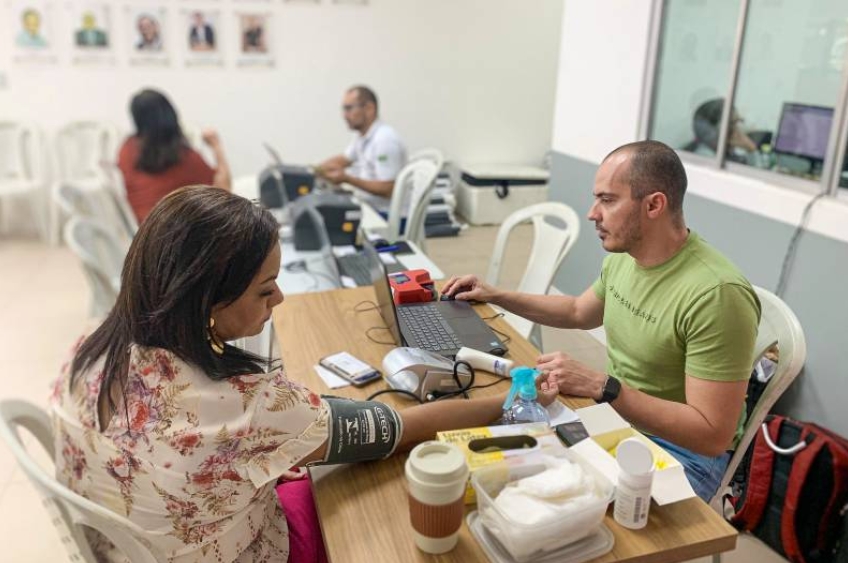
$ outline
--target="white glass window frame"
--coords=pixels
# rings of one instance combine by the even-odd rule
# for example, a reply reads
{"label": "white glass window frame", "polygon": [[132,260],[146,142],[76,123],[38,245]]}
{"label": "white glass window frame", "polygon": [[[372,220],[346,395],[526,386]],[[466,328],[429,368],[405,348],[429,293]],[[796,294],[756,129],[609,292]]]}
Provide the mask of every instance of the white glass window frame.
{"label": "white glass window frame", "polygon": [[[847,50],[840,87],[834,107],[834,125],[831,129],[821,175],[818,181],[809,180],[770,170],[765,170],[726,160],[726,148],[731,112],[724,110],[720,124],[719,141],[715,157],[699,155],[683,150],[676,150],[682,161],[686,163],[726,170],[730,173],[760,180],[773,185],[815,195],[822,193],[848,201],[848,190],[840,190],[838,186],[848,139],[848,54]],[[648,46],[648,53],[639,123],[639,136],[643,139],[648,138],[654,116],[655,89],[658,77],[657,69],[660,55],[659,45],[663,29],[665,5],[671,0],[655,0],[652,4],[651,25]],[[729,101],[725,109],[734,104],[750,0],[740,0],[739,13],[732,57],[731,74],[725,99]]]}

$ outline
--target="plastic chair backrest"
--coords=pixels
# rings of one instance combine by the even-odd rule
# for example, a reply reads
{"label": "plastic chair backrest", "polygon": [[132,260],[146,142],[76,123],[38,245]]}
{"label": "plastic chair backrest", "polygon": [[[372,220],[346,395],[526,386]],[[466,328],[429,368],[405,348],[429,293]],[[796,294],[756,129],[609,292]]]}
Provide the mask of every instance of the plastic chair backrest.
{"label": "plastic chair backrest", "polygon": [[[438,170],[435,163],[430,160],[422,159],[407,164],[401,171],[396,179],[391,199],[386,237],[388,241],[409,240],[420,245],[424,243],[424,222],[426,215],[426,208],[429,203],[429,196],[434,186]],[[406,217],[406,226],[401,236],[401,220]]]}
{"label": "plastic chair backrest", "polygon": [[[122,181],[113,176],[100,179],[100,188],[82,187],[75,183],[61,182],[53,191],[53,196],[55,201],[67,216],[74,217],[80,217],[94,219],[104,227],[110,230],[113,236],[121,246],[128,248],[131,240],[137,230],[137,224],[134,216],[124,196],[120,193],[122,186],[117,186],[114,182]],[[127,209],[122,209],[122,203]]]}
{"label": "plastic chair backrest", "polygon": [[93,121],[75,121],[66,125],[59,130],[56,140],[56,146],[60,173],[63,180],[73,182],[98,182],[102,179],[103,173],[101,162],[114,160],[117,149],[118,136],[116,128],[108,123]]}
{"label": "plastic chair backrest", "polygon": [[120,277],[127,250],[115,238],[111,231],[93,219],[73,215],[65,227],[64,238],[66,243],[81,261],[90,286],[92,298],[90,314],[94,317],[101,317],[108,313],[114,305],[120,290]]}
{"label": "plastic chair backrest", "polygon": [[0,184],[10,180],[31,183],[43,180],[44,175],[40,169],[42,162],[38,157],[41,140],[40,130],[32,124],[7,121],[0,121]]}
{"label": "plastic chair backrest", "polygon": [[111,162],[107,161],[103,161],[100,163],[105,175],[105,186],[113,201],[118,212],[121,227],[125,230],[131,240],[138,230],[138,224],[137,219],[129,203],[124,180],[123,174],[117,166]]}
{"label": "plastic chair backrest", "polygon": [[[550,288],[560,265],[578,238],[580,230],[580,220],[576,212],[566,204],[555,202],[545,202],[519,209],[506,218],[498,232],[487,276],[487,283],[497,286],[502,268],[506,245],[512,230],[520,224],[533,220],[534,237],[529,259],[523,276],[517,290],[521,292],[536,294],[546,294]],[[534,322],[505,312],[505,318],[524,338],[529,338],[537,329]]]}
{"label": "plastic chair backrest", "polygon": [[123,517],[75,493],[61,484],[34,460],[25,446],[20,434],[20,428],[29,431],[49,455],[51,459],[55,458],[55,448],[51,422],[46,412],[32,404],[24,401],[7,399],[0,402],[0,436],[11,449],[20,467],[41,495],[72,561],[84,561],[91,563],[96,561],[84,533],[84,526],[96,530],[110,540],[130,561],[142,563],[163,563],[168,560],[154,548],[146,538],[146,534],[140,527]]}
{"label": "plastic chair backrest", "polygon": [[428,160],[432,162],[437,166],[437,175],[443,168],[445,159],[443,154],[439,149],[433,148],[425,148],[417,151],[410,155],[407,162],[415,162],[421,160]]}
{"label": "plastic chair backrest", "polygon": [[806,359],[807,350],[804,332],[795,314],[779,297],[767,290],[754,286],[755,291],[760,301],[762,309],[753,359],[753,366],[757,363],[767,350],[777,343],[778,350],[778,361],[775,371],[753,409],[746,423],[744,433],[731,458],[717,493],[711,502],[712,506],[721,513],[721,498],[746,452],[767,415],[775,403],[800,373]]}

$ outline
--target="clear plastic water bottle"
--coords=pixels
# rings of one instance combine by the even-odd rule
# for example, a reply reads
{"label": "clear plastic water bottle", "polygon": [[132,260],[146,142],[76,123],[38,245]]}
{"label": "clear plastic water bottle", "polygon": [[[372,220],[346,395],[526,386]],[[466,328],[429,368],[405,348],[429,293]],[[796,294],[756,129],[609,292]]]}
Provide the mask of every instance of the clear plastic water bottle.
{"label": "clear plastic water bottle", "polygon": [[538,401],[535,380],[539,373],[537,370],[523,366],[512,369],[510,373],[512,380],[512,384],[508,395],[503,407],[503,420],[505,424],[540,422],[549,423],[550,419],[547,411]]}

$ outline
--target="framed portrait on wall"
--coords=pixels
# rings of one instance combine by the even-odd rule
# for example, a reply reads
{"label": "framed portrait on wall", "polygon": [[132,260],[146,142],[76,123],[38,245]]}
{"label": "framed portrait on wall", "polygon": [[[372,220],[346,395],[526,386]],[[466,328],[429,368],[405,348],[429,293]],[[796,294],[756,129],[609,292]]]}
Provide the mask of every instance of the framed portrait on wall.
{"label": "framed portrait on wall", "polygon": [[273,41],[272,14],[267,12],[238,12],[236,16],[238,24],[239,43],[237,65],[242,66],[260,66],[273,67],[275,63],[273,47]]}
{"label": "framed portrait on wall", "polygon": [[191,66],[203,65],[208,66],[219,66],[223,64],[222,51],[221,14],[219,10],[186,9],[181,11],[180,24],[179,28],[183,36],[181,40],[184,47],[184,53],[186,65]]}
{"label": "framed portrait on wall", "polygon": [[110,3],[104,2],[78,2],[66,2],[67,20],[70,24],[69,37],[72,43],[73,61],[79,64],[114,64],[113,47],[112,14],[112,7]]}
{"label": "framed portrait on wall", "polygon": [[16,62],[31,63],[55,63],[57,58],[57,39],[55,35],[56,23],[56,12],[54,3],[49,0],[31,0],[14,2],[8,5],[10,30],[9,37]]}
{"label": "framed portrait on wall", "polygon": [[151,64],[166,65],[170,63],[170,42],[166,34],[168,13],[166,7],[144,6],[126,6],[126,26],[129,43],[130,60],[131,64]]}

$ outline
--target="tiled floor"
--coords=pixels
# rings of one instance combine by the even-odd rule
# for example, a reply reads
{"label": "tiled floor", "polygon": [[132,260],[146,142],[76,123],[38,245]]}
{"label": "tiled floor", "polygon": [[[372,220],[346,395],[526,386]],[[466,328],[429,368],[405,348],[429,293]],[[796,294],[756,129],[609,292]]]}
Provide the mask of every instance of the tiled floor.
{"label": "tiled floor", "polygon": [[[67,249],[50,247],[37,241],[0,238],[0,351],[2,380],[0,398],[21,398],[45,407],[49,384],[66,358],[66,352],[87,323],[88,291],[85,279],[75,257]],[[6,447],[0,444],[0,561],[20,563],[60,562],[68,559],[37,495],[20,470]],[[497,228],[484,227],[465,230],[459,238],[429,240],[428,252],[445,272],[471,272],[485,275]],[[543,335],[545,349],[565,349],[579,359],[597,365],[603,365],[603,355],[588,335],[579,331],[546,331]],[[741,537],[738,550],[724,558],[727,563],[744,562],[782,563],[781,559],[749,538]],[[519,260],[532,235],[528,228],[517,233],[515,243],[508,248],[506,263],[512,265],[505,274],[502,285],[515,287],[519,280]]]}

